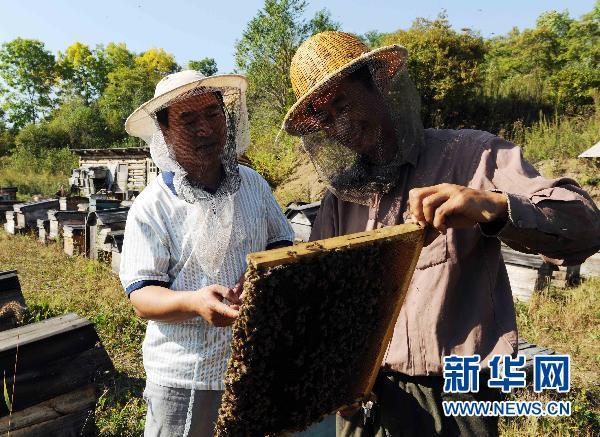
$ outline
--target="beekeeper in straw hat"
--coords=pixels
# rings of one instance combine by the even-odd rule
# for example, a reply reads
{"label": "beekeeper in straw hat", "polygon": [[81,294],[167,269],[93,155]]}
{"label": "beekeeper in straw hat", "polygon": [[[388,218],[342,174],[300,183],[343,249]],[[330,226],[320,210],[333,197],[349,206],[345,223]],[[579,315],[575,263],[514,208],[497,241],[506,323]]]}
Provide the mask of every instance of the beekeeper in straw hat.
{"label": "beekeeper in straw hat", "polygon": [[[284,130],[301,138],[305,149],[328,188],[312,230],[311,240],[403,223],[410,218],[430,227],[430,243],[421,253],[374,390],[375,406],[369,411],[348,407],[337,418],[337,436],[357,436],[498,435],[497,417],[467,416],[448,417],[443,414],[442,400],[498,400],[498,390],[488,387],[486,375],[489,359],[495,355],[514,355],[517,351],[517,328],[510,286],[500,250],[501,241],[518,250],[542,254],[554,264],[578,264],[600,249],[600,213],[591,198],[571,178],[545,179],[523,158],[519,147],[490,133],[473,130],[423,129],[420,117],[419,97],[406,72],[407,49],[396,45],[370,50],[356,37],[343,32],[320,32],[300,45],[291,62],[290,77],[297,100],[284,119]],[[450,356],[480,358],[481,378],[461,394],[450,379],[443,379],[444,359]]]}

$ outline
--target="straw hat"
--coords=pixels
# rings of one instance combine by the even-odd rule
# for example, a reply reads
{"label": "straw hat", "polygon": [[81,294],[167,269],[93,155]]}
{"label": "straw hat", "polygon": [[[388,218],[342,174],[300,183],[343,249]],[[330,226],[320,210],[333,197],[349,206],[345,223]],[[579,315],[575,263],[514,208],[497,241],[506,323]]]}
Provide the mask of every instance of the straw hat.
{"label": "straw hat", "polygon": [[168,75],[161,79],[156,86],[154,97],[141,105],[128,117],[125,123],[125,129],[129,134],[143,139],[148,143],[156,129],[156,124],[152,116],[154,112],[163,107],[171,101],[184,94],[198,87],[231,88],[238,88],[243,96],[247,87],[247,82],[244,76],[235,74],[217,75],[207,77],[195,70],[185,70]]}
{"label": "straw hat", "polygon": [[309,132],[317,126],[317,121],[306,110],[311,100],[325,88],[363,65],[370,65],[376,83],[380,83],[394,76],[403,65],[409,53],[404,47],[397,45],[391,45],[371,50],[355,36],[347,33],[335,31],[327,31],[316,34],[303,42],[297,50],[292,60],[290,68],[290,78],[297,101],[290,109],[284,119],[284,129],[289,133],[295,135],[301,135]]}

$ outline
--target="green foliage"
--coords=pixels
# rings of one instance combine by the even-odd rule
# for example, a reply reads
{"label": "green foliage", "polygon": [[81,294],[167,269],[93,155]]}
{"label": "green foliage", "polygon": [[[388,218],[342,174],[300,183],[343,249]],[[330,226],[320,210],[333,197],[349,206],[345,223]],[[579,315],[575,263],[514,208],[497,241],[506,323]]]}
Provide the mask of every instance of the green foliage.
{"label": "green foliage", "polygon": [[468,30],[459,33],[453,30],[445,15],[441,13],[436,20],[418,18],[409,30],[400,30],[376,39],[381,45],[400,44],[409,50],[408,67],[409,73],[421,95],[423,121],[426,126],[444,127],[453,125],[469,107],[470,102],[477,96],[483,84],[482,72],[485,50],[485,45],[482,37]]}
{"label": "green foliage", "polygon": [[382,46],[382,41],[385,35],[385,34],[380,32],[376,30],[372,30],[367,32],[363,35],[358,35],[361,40],[370,48],[376,48]]}
{"label": "green foliage", "polygon": [[97,51],[93,51],[86,45],[79,42],[76,42],[66,49],[65,53],[59,53],[58,60],[58,66],[62,83],[61,92],[67,96],[77,96],[83,99],[86,103],[90,102],[99,96],[103,90],[106,83],[106,64],[104,66],[102,57],[98,56]]}
{"label": "green foliage", "polygon": [[580,286],[567,289],[552,287],[534,295],[528,304],[519,303],[515,306],[519,335],[531,342],[571,356],[571,390],[568,394],[548,393],[534,394],[530,388],[517,392],[511,396],[511,400],[533,400],[545,402],[552,400],[572,401],[572,415],[567,417],[527,417],[501,418],[500,423],[501,435],[506,436],[596,436],[600,431],[600,393],[598,367],[598,358],[600,354],[600,326],[597,321],[600,310],[600,278],[592,278],[583,282]]}
{"label": "green foliage", "polygon": [[[162,49],[151,49],[134,58],[132,66],[122,66],[109,73],[106,87],[98,102],[100,112],[105,120],[107,131],[114,142],[126,142],[130,140],[124,130],[124,124],[127,117],[140,105],[152,97],[157,83],[166,75],[180,70],[172,54],[168,54]],[[136,140],[131,139],[135,145]]]}
{"label": "green foliage", "polygon": [[[71,169],[78,165],[78,157],[67,148],[37,148],[31,149],[18,145],[9,156],[0,157],[0,186],[14,186],[18,187],[20,195],[27,197],[38,194],[47,195],[53,195],[59,190],[61,186],[68,187],[68,178],[71,173]],[[38,125],[28,125],[34,128]],[[19,132],[27,131],[27,128]]]}
{"label": "green foliage", "polygon": [[67,147],[69,142],[67,134],[52,123],[48,121],[41,121],[43,122],[29,124],[22,128],[15,137],[16,148],[14,153],[18,153],[19,149],[26,151],[38,157],[42,150],[58,149],[63,147]]}
{"label": "green foliage", "polygon": [[254,169],[258,172],[274,187],[285,181],[292,172],[298,156],[298,138],[288,136],[279,129],[280,117],[279,113],[271,108],[265,106],[255,109],[250,131],[251,142],[246,154],[251,161]]}
{"label": "green foliage", "polygon": [[14,132],[10,129],[8,127],[3,117],[3,112],[0,108],[0,157],[8,154],[14,147]]}
{"label": "green foliage", "polygon": [[12,406],[11,399],[9,395],[6,380],[6,372],[5,370],[3,377],[3,398],[9,412],[12,413]]}
{"label": "green foliage", "polygon": [[126,137],[123,126],[126,119],[134,109],[153,96],[155,86],[158,80],[153,77],[147,69],[141,66],[133,67],[121,67],[108,74],[108,84],[103,95],[99,100],[99,108],[105,120],[107,128],[111,134],[122,139]]}
{"label": "green foliage", "polygon": [[73,149],[82,148],[97,148],[108,147],[114,140],[107,128],[97,103],[86,104],[84,100],[80,98],[74,98],[66,101],[53,112],[49,121],[49,125],[54,129],[58,131],[63,132],[67,140],[65,145]]}
{"label": "green foliage", "polygon": [[243,33],[242,37],[236,42],[236,65],[247,77],[249,82],[248,97],[250,110],[264,102],[276,110],[281,116],[294,101],[294,97],[289,77],[289,67],[293,56],[300,43],[313,34],[324,30],[337,29],[340,25],[332,21],[329,12],[325,10],[320,10],[308,21],[303,18],[307,3],[302,0],[265,0],[264,7],[251,19]]}
{"label": "green foliage", "polygon": [[0,48],[0,76],[5,84],[0,84],[0,94],[3,98],[2,108],[7,114],[9,122],[16,128],[20,128],[26,124],[38,121],[53,105],[52,93],[56,75],[55,58],[50,52],[46,50],[42,41],[18,38],[12,41],[3,44]]}
{"label": "green foliage", "polygon": [[188,63],[188,69],[196,70],[200,72],[206,76],[210,76],[214,75],[218,72],[218,68],[216,62],[213,58],[204,58],[198,61],[190,60]]}
{"label": "green foliage", "polygon": [[579,20],[572,19],[567,12],[550,11],[541,15],[538,19],[535,28],[519,32],[516,28],[506,36],[490,40],[486,57],[486,92],[491,95],[515,95],[532,99],[542,102],[546,101],[559,111],[576,111],[582,105],[590,105],[593,101],[593,94],[600,86],[600,3],[597,3],[593,11],[585,15]]}

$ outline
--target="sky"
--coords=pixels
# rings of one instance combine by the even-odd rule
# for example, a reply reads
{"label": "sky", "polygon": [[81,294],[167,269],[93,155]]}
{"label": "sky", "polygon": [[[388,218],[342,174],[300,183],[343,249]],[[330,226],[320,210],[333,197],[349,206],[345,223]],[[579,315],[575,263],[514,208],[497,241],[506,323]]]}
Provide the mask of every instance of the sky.
{"label": "sky", "polygon": [[[264,4],[264,0],[227,1],[155,0],[78,0],[28,1],[0,0],[0,44],[18,37],[42,40],[47,49],[56,54],[76,41],[91,45],[124,42],[131,51],[142,52],[153,47],[159,47],[174,55],[177,62],[185,68],[188,61],[210,57],[215,59],[220,73],[232,72],[235,68],[234,51],[235,43],[241,36],[248,22]],[[539,14],[547,10],[569,11],[575,19],[593,9],[596,0],[502,0],[490,1],[478,0],[432,1],[382,0],[307,0],[306,18],[310,18],[318,9],[327,8],[335,21],[340,22],[342,30],[359,34],[372,30],[387,32],[408,28],[416,17],[435,18],[441,10],[446,10],[450,22],[455,29],[468,28],[478,31],[485,37],[505,34],[515,26],[521,29],[533,27]]]}

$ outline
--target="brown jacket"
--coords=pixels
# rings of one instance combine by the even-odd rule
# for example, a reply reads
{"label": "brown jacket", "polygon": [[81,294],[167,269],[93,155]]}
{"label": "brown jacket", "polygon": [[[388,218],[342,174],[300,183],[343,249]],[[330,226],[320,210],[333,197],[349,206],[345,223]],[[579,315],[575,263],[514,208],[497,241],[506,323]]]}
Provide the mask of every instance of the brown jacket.
{"label": "brown jacket", "polygon": [[[429,186],[447,182],[477,189],[501,191],[507,195],[509,202],[509,220],[501,229],[493,224],[481,225],[468,229],[451,229],[422,251],[402,309],[396,324],[390,347],[385,359],[385,366],[410,375],[442,374],[442,356],[453,354],[464,355],[479,354],[483,366],[492,354],[514,354],[517,347],[517,330],[511,290],[500,250],[500,240],[519,251],[542,254],[557,264],[578,264],[600,248],[600,214],[595,204],[574,180],[563,178],[551,180],[543,178],[522,156],[520,148],[487,132],[468,130],[444,130],[426,129],[423,148],[413,150],[395,189],[382,197],[376,219],[376,228],[403,223],[407,216],[408,191],[413,188]],[[342,201],[328,192],[323,201],[312,231],[311,240],[364,231],[370,212],[367,206]]]}

